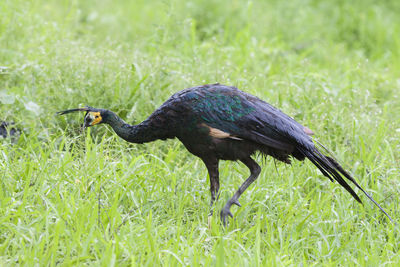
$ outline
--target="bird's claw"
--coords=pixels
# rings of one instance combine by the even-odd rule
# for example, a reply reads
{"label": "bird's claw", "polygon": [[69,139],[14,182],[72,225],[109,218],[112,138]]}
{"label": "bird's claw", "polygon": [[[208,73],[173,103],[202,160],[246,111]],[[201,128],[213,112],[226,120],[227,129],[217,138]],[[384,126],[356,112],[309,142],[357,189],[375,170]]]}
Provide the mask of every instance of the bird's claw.
{"label": "bird's claw", "polygon": [[227,225],[227,216],[231,217],[232,218],[233,218],[233,214],[232,213],[229,209],[230,208],[225,208],[221,210],[220,215],[222,221],[224,226],[226,227]]}
{"label": "bird's claw", "polygon": [[238,206],[239,207],[241,207],[241,205],[238,200],[236,200],[232,203]]}
{"label": "bird's claw", "polygon": [[228,201],[228,202],[222,210],[221,209],[220,216],[224,226],[226,227],[227,225],[227,216],[233,218],[233,215],[230,209],[233,204],[238,205],[236,206],[241,207],[241,205],[237,199],[236,198],[232,198],[232,199]]}

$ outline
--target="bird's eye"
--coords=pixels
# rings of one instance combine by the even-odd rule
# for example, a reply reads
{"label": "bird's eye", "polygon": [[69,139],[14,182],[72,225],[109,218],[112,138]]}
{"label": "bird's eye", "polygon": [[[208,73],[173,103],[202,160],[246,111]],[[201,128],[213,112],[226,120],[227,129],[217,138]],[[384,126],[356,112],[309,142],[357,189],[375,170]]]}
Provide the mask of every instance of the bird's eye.
{"label": "bird's eye", "polygon": [[99,115],[96,115],[95,118],[99,118]]}

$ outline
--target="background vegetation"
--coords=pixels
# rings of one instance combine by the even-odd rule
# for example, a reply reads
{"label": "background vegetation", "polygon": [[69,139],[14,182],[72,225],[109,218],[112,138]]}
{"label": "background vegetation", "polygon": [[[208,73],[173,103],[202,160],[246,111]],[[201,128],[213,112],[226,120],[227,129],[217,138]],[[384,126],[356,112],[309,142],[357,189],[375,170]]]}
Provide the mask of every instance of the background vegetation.
{"label": "background vegetation", "polygon": [[[6,138],[0,142],[0,265],[104,265],[212,265],[216,266],[299,265],[399,265],[399,229],[364,197],[365,206],[358,205],[347,192],[321,175],[310,162],[296,163],[290,166],[267,160],[259,179],[241,198],[242,208],[232,208],[235,218],[226,230],[221,226],[216,211],[208,228],[209,184],[205,167],[176,140],[139,145],[128,144],[114,135],[108,127],[99,127],[83,132],[78,128],[84,116],[55,117],[55,111],[87,105],[112,109],[129,122],[140,122],[174,92],[196,85],[218,82],[236,86],[277,106],[314,131],[317,138],[333,151],[363,186],[399,222],[400,98],[400,1],[331,1],[293,0],[289,1],[115,0],[60,1],[56,0],[2,0],[0,6],[0,120],[14,121],[23,132],[16,143]],[[221,195],[216,210],[220,209],[249,173],[240,163],[224,162],[221,166]]]}

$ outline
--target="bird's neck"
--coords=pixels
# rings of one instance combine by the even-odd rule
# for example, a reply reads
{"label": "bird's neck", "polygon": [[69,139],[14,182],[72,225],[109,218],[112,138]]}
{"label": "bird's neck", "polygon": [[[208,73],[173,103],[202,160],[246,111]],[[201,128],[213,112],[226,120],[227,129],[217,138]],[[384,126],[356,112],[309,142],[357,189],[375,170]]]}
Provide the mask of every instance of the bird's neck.
{"label": "bird's neck", "polygon": [[105,122],[111,126],[118,136],[125,140],[129,142],[136,143],[141,143],[150,142],[159,139],[155,136],[156,132],[155,129],[152,128],[147,121],[145,121],[137,125],[130,125],[124,121],[114,113],[110,111],[108,118]]}

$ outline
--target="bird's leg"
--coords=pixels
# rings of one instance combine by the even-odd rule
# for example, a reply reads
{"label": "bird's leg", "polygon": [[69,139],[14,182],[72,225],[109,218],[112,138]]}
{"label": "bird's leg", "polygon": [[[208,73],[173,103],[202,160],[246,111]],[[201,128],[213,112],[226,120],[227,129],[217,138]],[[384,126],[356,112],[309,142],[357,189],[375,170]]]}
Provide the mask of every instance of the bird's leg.
{"label": "bird's leg", "polygon": [[234,204],[240,207],[241,206],[238,200],[241,195],[258,177],[261,171],[261,167],[251,158],[249,157],[241,160],[250,170],[250,175],[243,183],[236,192],[231,199],[229,199],[227,203],[221,211],[220,216],[225,227],[227,223],[227,216],[233,217],[233,215],[230,210],[231,206]]}
{"label": "bird's leg", "polygon": [[210,191],[211,195],[210,208],[210,216],[212,215],[213,211],[212,212],[212,207],[215,201],[218,197],[219,187],[219,176],[218,165],[218,161],[217,159],[213,160],[203,160],[208,170],[210,181]]}

